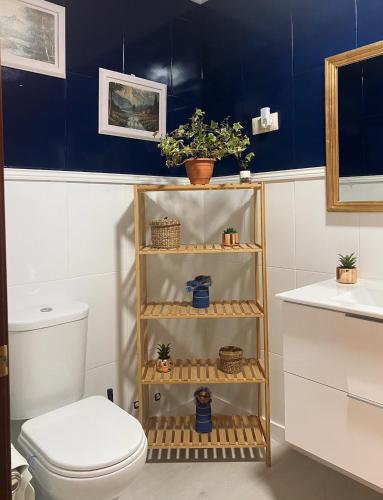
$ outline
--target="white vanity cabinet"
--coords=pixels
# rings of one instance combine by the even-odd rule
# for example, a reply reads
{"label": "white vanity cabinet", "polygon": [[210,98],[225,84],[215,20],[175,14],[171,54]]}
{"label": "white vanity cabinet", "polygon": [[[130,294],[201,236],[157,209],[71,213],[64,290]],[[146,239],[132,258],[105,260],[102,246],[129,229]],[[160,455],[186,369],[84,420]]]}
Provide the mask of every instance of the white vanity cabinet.
{"label": "white vanity cabinet", "polygon": [[286,440],[293,445],[383,492],[383,320],[358,317],[348,313],[328,310],[289,302],[284,302],[284,360],[285,384]]}

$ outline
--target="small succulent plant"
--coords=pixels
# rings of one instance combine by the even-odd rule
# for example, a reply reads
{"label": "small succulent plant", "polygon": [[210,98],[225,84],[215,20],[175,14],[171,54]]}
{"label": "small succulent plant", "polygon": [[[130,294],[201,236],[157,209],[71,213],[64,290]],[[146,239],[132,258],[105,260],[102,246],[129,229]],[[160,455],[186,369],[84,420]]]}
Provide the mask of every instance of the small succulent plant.
{"label": "small succulent plant", "polygon": [[157,350],[158,358],[162,360],[166,360],[170,358],[171,344],[157,344]]}
{"label": "small succulent plant", "polygon": [[338,254],[339,256],[339,267],[343,268],[344,269],[351,269],[355,268],[355,266],[357,259],[354,253],[353,253],[346,255]]}
{"label": "small succulent plant", "polygon": [[224,234],[235,234],[237,233],[237,229],[236,231],[233,227],[229,227],[224,230]]}

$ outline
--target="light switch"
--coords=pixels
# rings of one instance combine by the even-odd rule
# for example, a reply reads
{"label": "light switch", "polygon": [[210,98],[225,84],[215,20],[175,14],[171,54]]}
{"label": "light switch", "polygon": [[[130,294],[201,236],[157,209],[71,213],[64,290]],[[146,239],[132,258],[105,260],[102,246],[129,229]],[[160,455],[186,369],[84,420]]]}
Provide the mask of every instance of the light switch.
{"label": "light switch", "polygon": [[263,134],[266,133],[274,131],[279,130],[279,119],[278,112],[275,112],[270,114],[271,120],[271,124],[270,126],[266,128],[262,127],[261,122],[261,117],[257,117],[252,119],[252,129],[253,135]]}

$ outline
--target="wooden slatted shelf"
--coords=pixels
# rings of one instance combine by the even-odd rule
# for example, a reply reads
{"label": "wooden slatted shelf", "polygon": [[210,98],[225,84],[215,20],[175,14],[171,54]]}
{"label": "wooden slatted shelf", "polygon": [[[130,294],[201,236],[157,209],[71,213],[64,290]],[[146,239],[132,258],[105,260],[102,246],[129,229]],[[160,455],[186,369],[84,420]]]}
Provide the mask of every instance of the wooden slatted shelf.
{"label": "wooden slatted shelf", "polygon": [[262,247],[259,245],[251,243],[242,243],[235,247],[225,247],[221,244],[194,244],[182,245],[176,249],[159,249],[148,246],[141,246],[139,253],[142,255],[176,254],[206,254],[229,253],[253,253],[262,251]]}
{"label": "wooden slatted shelf", "polygon": [[259,302],[252,300],[244,300],[242,301],[219,301],[211,302],[209,308],[199,309],[193,308],[190,302],[173,302],[153,303],[143,304],[141,307],[141,319],[185,319],[198,318],[202,319],[217,318],[239,318],[262,317],[263,313]]}
{"label": "wooden slatted shelf", "polygon": [[265,383],[264,371],[259,361],[254,358],[244,360],[241,372],[237,374],[228,374],[219,370],[219,358],[211,359],[183,360],[177,359],[171,372],[169,373],[161,373],[156,370],[156,360],[149,360],[143,367],[142,372],[142,384],[197,384],[201,383],[218,384],[258,383]]}
{"label": "wooden slatted shelf", "polygon": [[260,421],[258,417],[254,415],[236,416],[227,416],[217,415],[213,417],[213,429],[211,433],[201,434],[195,431],[195,416],[185,416],[151,417],[146,422],[145,428],[148,440],[148,447],[152,449],[213,448],[264,448],[266,445]]}
{"label": "wooden slatted shelf", "polygon": [[[263,448],[266,465],[271,465],[268,324],[265,204],[265,188],[263,183],[243,184],[211,184],[206,185],[135,185],[134,205],[136,281],[136,312],[137,320],[136,335],[137,357],[137,397],[139,401],[138,416],[147,433],[149,449],[166,449]],[[180,192],[178,198],[182,200],[182,192],[204,191],[208,197],[210,192],[219,192],[223,190],[236,190],[239,198],[249,189],[253,201],[245,206],[250,208],[253,216],[248,238],[251,243],[243,242],[236,247],[224,247],[221,243],[199,242],[185,244],[176,249],[153,249],[146,240],[148,230],[147,223],[146,200],[151,192],[163,193],[164,198],[173,192]],[[171,298],[161,297],[160,302],[148,302],[149,278],[147,265],[151,255],[171,254],[176,255],[199,254],[230,255],[239,254],[250,254],[254,263],[254,293],[249,294],[252,299],[212,301],[207,309],[194,309],[191,302],[179,301],[162,301]],[[206,359],[177,359],[171,373],[163,374],[156,371],[155,360],[149,359],[149,339],[152,335],[152,324],[147,320],[176,319],[206,319],[211,318],[251,318],[256,346],[256,352],[248,352],[240,373],[233,375],[222,372],[219,368],[219,360],[207,356],[217,356],[216,352],[205,352]],[[151,417],[151,385],[173,385],[248,384],[250,398],[256,405],[258,415],[245,415],[231,416],[215,415],[213,406],[213,431],[207,435],[195,432],[195,416],[161,416]],[[186,279],[190,278],[190,271],[181,267],[181,262],[176,260]],[[245,346],[246,339],[239,336],[237,344]],[[228,212],[226,224],[230,224],[231,216]],[[243,413],[238,408],[235,413]],[[157,336],[156,341],[164,340]]]}
{"label": "wooden slatted shelf", "polygon": [[187,184],[171,185],[137,185],[136,188],[138,192],[163,191],[161,192],[178,191],[198,191],[203,190],[203,191],[226,190],[247,190],[245,189],[259,190],[263,187],[261,183],[249,183],[251,184],[243,183],[228,183],[226,184],[218,184],[196,185]]}

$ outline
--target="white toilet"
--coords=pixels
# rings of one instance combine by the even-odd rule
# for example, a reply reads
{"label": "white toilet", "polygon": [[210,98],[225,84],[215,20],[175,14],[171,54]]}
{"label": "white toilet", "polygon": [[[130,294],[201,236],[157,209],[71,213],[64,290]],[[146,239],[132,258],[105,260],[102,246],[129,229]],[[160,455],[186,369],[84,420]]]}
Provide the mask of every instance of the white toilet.
{"label": "white toilet", "polygon": [[9,316],[10,350],[11,420],[27,420],[22,426],[18,442],[28,462],[40,494],[36,500],[113,500],[120,498],[145,462],[147,450],[147,442],[143,428],[135,418],[101,395],[82,399],[84,385],[88,306],[78,302],[67,302],[43,307],[27,307],[23,309],[11,310]]}

